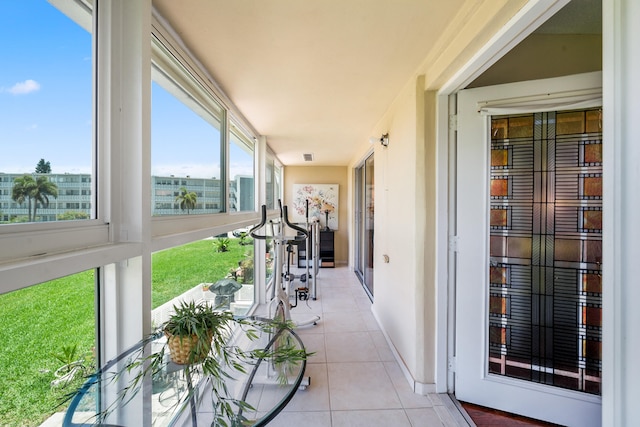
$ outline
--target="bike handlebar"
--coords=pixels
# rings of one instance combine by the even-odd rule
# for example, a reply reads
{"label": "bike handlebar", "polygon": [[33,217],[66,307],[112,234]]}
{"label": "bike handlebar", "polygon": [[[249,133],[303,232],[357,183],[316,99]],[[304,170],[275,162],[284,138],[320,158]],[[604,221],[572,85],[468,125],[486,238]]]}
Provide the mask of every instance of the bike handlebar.
{"label": "bike handlebar", "polygon": [[[260,223],[250,229],[249,233],[253,239],[265,240],[270,237],[276,237],[272,236],[260,235],[256,232],[265,225],[267,220],[267,210],[266,205],[262,205],[261,210],[261,218]],[[280,211],[280,216],[283,222],[292,229],[297,231],[303,234],[307,239],[309,236],[308,230],[291,223],[288,218],[288,207],[284,206],[283,208],[281,200],[278,200]]]}
{"label": "bike handlebar", "polygon": [[260,235],[256,234],[256,231],[261,228],[266,224],[267,212],[266,205],[262,205],[261,210],[261,222],[257,225],[251,228],[249,232],[252,238],[261,240],[265,240],[269,237],[265,235]]}
{"label": "bike handlebar", "polygon": [[305,229],[289,222],[288,217],[288,215],[287,206],[284,206],[283,211],[283,218],[286,225],[293,229],[302,233],[305,237],[306,238],[308,238],[308,230]]}

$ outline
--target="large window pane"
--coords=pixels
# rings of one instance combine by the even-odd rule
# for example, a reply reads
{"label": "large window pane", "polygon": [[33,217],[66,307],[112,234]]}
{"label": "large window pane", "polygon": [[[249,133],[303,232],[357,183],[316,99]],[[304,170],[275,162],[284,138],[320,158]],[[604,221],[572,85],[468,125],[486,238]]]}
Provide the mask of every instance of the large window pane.
{"label": "large window pane", "polygon": [[266,205],[268,209],[275,209],[275,162],[272,154],[267,154],[266,163],[266,180],[265,184],[266,188]]}
{"label": "large window pane", "polygon": [[277,200],[281,199],[282,167],[277,162],[274,155],[270,152],[268,152],[266,158],[266,205],[268,209],[276,209],[277,205]]}
{"label": "large window pane", "polygon": [[245,314],[253,304],[254,298],[254,245],[246,230],[236,230],[238,231],[206,239],[154,253],[152,259],[152,320],[154,328],[160,326],[167,320],[173,306],[180,301],[208,301],[221,309],[230,310],[239,315]]}
{"label": "large window pane", "polygon": [[232,124],[230,135],[229,154],[229,174],[230,178],[229,211],[255,211],[254,192],[255,194],[254,181],[254,141]]}
{"label": "large window pane", "polygon": [[364,269],[364,284],[371,297],[374,295],[374,236],[375,226],[374,221],[375,199],[374,159],[374,155],[370,155],[365,161],[364,170],[364,203],[363,208],[364,232],[363,241]]}
{"label": "large window pane", "polygon": [[[171,215],[217,213],[224,210],[224,196],[221,171],[221,126],[222,109],[212,106],[204,107],[192,97],[181,90],[167,78],[159,78],[160,83],[154,82],[152,88],[152,215]],[[155,78],[161,73],[153,73]]]}
{"label": "large window pane", "polygon": [[[279,166],[275,166],[274,171],[274,200],[281,200],[282,198],[282,167]],[[276,207],[275,205],[274,208]]]}
{"label": "large window pane", "polygon": [[[91,14],[78,6],[73,2],[60,3],[66,10],[60,11],[45,0],[5,0],[0,3],[0,48],[3,58],[0,70],[0,108],[2,115],[0,132],[0,223],[59,221],[73,219],[90,219],[93,215],[92,170],[92,53]],[[67,17],[67,13],[78,19],[83,19],[82,26]]]}
{"label": "large window pane", "polygon": [[0,426],[38,426],[55,412],[63,411],[64,407],[58,406],[64,397],[75,390],[95,368],[94,348],[95,344],[95,288],[94,269],[8,293],[0,296]]}

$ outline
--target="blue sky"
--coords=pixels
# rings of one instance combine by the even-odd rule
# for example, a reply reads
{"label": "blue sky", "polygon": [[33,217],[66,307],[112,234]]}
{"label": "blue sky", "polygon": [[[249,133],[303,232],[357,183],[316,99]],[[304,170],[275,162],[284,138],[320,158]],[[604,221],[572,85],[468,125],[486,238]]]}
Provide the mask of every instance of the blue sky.
{"label": "blue sky", "polygon": [[[3,53],[0,71],[0,172],[32,172],[40,158],[50,161],[54,172],[88,172],[91,165],[91,145],[85,142],[91,139],[91,36],[43,0],[2,0],[0,4],[0,49]],[[64,166],[67,170],[58,170]]]}
{"label": "blue sky", "polygon": [[[91,35],[44,0],[0,0],[0,50],[3,54],[0,66],[0,172],[11,173],[33,172],[38,161],[43,158],[51,163],[52,173],[89,173],[91,169],[92,113],[92,84]],[[219,177],[219,134],[215,129],[165,91],[154,84],[152,118],[152,174],[200,177]],[[232,148],[231,175],[249,173],[251,159],[238,150]]]}

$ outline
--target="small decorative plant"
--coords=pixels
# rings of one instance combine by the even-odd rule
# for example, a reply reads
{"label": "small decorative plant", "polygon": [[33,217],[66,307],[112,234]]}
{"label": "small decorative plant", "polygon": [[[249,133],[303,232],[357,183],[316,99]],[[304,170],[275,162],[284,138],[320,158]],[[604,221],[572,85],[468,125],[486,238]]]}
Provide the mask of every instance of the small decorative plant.
{"label": "small decorative plant", "polygon": [[214,246],[217,252],[226,252],[230,249],[229,248],[231,242],[229,238],[222,237],[218,237],[214,242]]}
{"label": "small decorative plant", "polygon": [[63,345],[58,353],[51,353],[52,358],[53,357],[62,364],[54,373],[55,378],[51,383],[51,387],[63,387],[67,385],[77,378],[81,377],[91,369],[91,360],[87,360],[87,355],[79,352],[77,343],[69,345]]}
{"label": "small decorative plant", "polygon": [[249,245],[253,243],[253,240],[249,239],[248,240],[249,234],[249,233],[244,231],[239,233],[239,245],[244,246]]}

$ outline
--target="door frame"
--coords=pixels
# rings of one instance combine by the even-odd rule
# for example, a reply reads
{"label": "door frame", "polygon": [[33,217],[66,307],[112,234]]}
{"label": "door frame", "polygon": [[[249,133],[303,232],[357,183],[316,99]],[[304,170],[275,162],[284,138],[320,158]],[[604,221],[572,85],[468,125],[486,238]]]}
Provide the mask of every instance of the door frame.
{"label": "door frame", "polygon": [[456,234],[455,213],[455,191],[456,121],[450,118],[455,115],[456,105],[456,93],[464,88],[539,27],[543,23],[565,6],[571,0],[529,0],[515,15],[438,90],[436,107],[437,147],[437,243],[437,262],[437,287],[436,320],[437,324],[436,347],[436,392],[441,393],[453,393],[455,389],[454,377],[455,365],[455,264]]}

